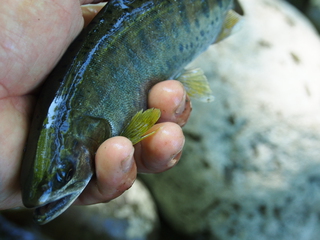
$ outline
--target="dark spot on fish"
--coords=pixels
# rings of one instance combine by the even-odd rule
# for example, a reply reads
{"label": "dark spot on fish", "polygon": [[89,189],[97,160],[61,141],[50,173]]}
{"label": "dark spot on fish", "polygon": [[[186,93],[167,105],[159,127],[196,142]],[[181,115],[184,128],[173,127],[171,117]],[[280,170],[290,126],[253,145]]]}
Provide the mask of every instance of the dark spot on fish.
{"label": "dark spot on fish", "polygon": [[190,49],[189,48],[188,44],[186,44],[185,47],[186,50]]}
{"label": "dark spot on fish", "polygon": [[193,48],[193,42],[190,43],[190,48]]}
{"label": "dark spot on fish", "polygon": [[271,48],[271,46],[272,46],[270,42],[264,40],[260,40],[259,42],[258,40],[258,44],[262,47],[267,48]]}
{"label": "dark spot on fish", "polygon": [[300,64],[301,61],[299,57],[297,56],[299,55],[294,54],[296,53],[290,52],[290,54],[293,60],[296,64]]}
{"label": "dark spot on fish", "polygon": [[219,7],[222,8],[223,6],[222,0],[217,0]]}
{"label": "dark spot on fish", "polygon": [[179,4],[180,9],[179,9],[181,16],[182,22],[183,20],[182,24],[186,32],[189,33],[191,32],[189,18],[187,14],[187,12],[186,5],[184,4]]}
{"label": "dark spot on fish", "polygon": [[202,37],[205,35],[205,32],[202,30],[201,29],[200,34]]}
{"label": "dark spot on fish", "polygon": [[209,0],[202,1],[203,3],[201,4],[202,8],[202,11],[207,18],[211,17],[210,16],[210,7],[208,1]]}
{"label": "dark spot on fish", "polygon": [[183,52],[184,48],[183,44],[179,44],[179,51],[182,52]]}
{"label": "dark spot on fish", "polygon": [[197,41],[199,41],[199,37],[197,35],[196,40]]}
{"label": "dark spot on fish", "polygon": [[211,22],[212,27],[215,23],[215,21],[211,21]]}

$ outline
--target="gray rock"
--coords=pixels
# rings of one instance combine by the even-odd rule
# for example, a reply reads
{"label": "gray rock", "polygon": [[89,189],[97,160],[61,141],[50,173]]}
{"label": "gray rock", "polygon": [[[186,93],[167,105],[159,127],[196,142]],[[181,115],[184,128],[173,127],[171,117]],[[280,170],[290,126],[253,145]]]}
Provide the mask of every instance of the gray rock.
{"label": "gray rock", "polygon": [[48,238],[42,234],[35,230],[22,227],[16,224],[4,217],[0,214],[0,239],[3,240],[53,240],[49,238]]}
{"label": "gray rock", "polygon": [[90,240],[94,239],[99,240],[147,240],[156,239],[158,227],[158,218],[156,212],[155,206],[150,195],[141,182],[136,181],[132,187],[132,188],[119,197],[108,203],[104,203],[87,206],[75,206],[69,209],[60,217],[48,224],[43,226],[43,230],[55,239],[82,240]]}
{"label": "gray rock", "polygon": [[287,1],[297,8],[298,9],[302,11],[303,11],[308,7],[310,0],[285,0]]}
{"label": "gray rock", "polygon": [[176,167],[162,174],[143,176],[153,193],[162,213],[170,224],[179,231],[191,235],[205,234],[204,239],[286,240],[304,240],[319,239],[320,231],[320,56],[320,41],[316,32],[309,22],[296,10],[283,1],[273,0],[241,0],[246,16],[246,20],[241,31],[223,42],[213,46],[192,65],[205,69],[216,99],[212,104],[204,104],[193,101],[194,109],[190,121],[184,129],[187,139],[182,159]]}
{"label": "gray rock", "polygon": [[308,7],[307,6],[306,14],[313,23],[319,32],[320,32],[320,0],[310,0],[310,3]]}
{"label": "gray rock", "polygon": [[[64,240],[150,240],[157,239],[158,231],[158,217],[154,203],[149,193],[145,187],[140,181],[136,181],[132,188],[119,197],[108,203],[97,204],[88,206],[73,206],[60,216],[51,222],[42,226],[35,226],[31,221],[31,211],[6,211],[1,213],[11,220],[11,224],[18,223],[19,226],[12,228],[22,236],[44,235],[50,237],[50,239]],[[21,239],[19,238],[5,238],[8,239]],[[40,239],[38,238],[29,238],[32,239]]]}

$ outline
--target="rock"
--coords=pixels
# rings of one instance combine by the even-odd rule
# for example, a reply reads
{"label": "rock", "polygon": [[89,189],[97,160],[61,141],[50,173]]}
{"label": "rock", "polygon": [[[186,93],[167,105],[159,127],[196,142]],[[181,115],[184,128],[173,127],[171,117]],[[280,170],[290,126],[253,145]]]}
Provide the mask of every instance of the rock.
{"label": "rock", "polygon": [[22,227],[21,227],[14,223],[10,221],[4,217],[0,215],[0,239],[3,240],[51,240],[38,232],[31,229],[26,229]]}
{"label": "rock", "polygon": [[38,233],[48,236],[54,240],[93,240],[150,240],[157,239],[158,231],[158,218],[155,206],[149,193],[140,181],[136,181],[132,188],[116,199],[108,203],[97,204],[88,206],[73,206],[60,216],[51,222],[42,226],[30,225],[31,212],[7,211],[3,213],[12,222],[18,223],[20,227],[26,231],[29,229],[36,229]]}
{"label": "rock", "polygon": [[298,9],[302,11],[303,13],[304,11],[308,6],[310,1],[311,0],[285,0],[287,1],[297,8]]}
{"label": "rock", "polygon": [[203,68],[211,84],[216,100],[209,104],[193,102],[194,109],[189,122],[184,129],[187,138],[182,158],[175,168],[158,175],[142,175],[144,180],[152,191],[162,215],[178,231],[190,235],[203,235],[203,239],[227,240],[231,239],[260,240],[304,240],[319,239],[320,231],[320,67],[320,41],[317,33],[306,18],[284,1],[274,0],[241,0],[247,18],[241,31],[221,43],[214,45],[192,65]]}
{"label": "rock", "polygon": [[308,7],[307,6],[306,14],[313,23],[319,32],[320,32],[320,0],[310,0],[310,3]]}

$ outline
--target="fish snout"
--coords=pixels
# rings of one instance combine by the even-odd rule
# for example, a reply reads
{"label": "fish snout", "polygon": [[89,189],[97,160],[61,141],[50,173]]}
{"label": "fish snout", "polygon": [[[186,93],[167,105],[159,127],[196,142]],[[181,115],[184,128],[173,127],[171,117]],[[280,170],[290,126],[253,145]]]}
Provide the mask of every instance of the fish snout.
{"label": "fish snout", "polygon": [[47,204],[49,200],[50,201],[52,189],[52,184],[48,183],[47,184],[43,184],[39,186],[34,188],[30,191],[28,192],[24,191],[22,197],[24,206],[28,208],[35,208]]}

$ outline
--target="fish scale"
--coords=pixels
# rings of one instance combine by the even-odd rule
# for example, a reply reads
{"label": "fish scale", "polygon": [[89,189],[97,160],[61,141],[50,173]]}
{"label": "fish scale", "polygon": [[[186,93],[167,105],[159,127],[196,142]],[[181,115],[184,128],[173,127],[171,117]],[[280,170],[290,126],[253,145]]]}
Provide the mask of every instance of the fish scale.
{"label": "fish scale", "polygon": [[35,208],[34,216],[36,221],[41,224],[48,222],[59,215],[72,204],[89,182],[94,172],[94,154],[101,143],[108,138],[119,135],[138,111],[147,108],[147,94],[151,87],[158,82],[174,78],[180,74],[183,68],[217,39],[233,0],[160,0],[139,0],[124,1],[114,0],[109,2],[75,40],[44,83],[34,114],[22,164],[21,179],[23,203],[26,207]]}

